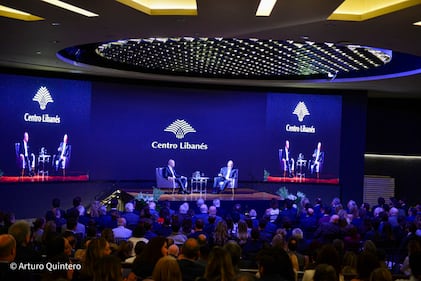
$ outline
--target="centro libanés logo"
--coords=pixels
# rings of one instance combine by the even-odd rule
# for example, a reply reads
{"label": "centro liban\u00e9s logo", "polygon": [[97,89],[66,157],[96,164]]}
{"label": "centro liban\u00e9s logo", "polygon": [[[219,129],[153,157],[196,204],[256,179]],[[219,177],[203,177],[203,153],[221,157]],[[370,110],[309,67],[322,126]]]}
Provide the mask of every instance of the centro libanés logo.
{"label": "centro liban\u00e9s logo", "polygon": [[298,103],[293,112],[293,114],[297,115],[299,121],[302,122],[305,116],[310,114],[304,102],[302,102],[302,101]]}
{"label": "centro liban\u00e9s logo", "polygon": [[177,139],[183,139],[187,133],[197,132],[196,131],[189,123],[188,124],[185,120],[181,120],[177,119],[177,120],[170,124],[164,131],[169,132],[173,132]]}
{"label": "centro liban\u00e9s logo", "polygon": [[43,86],[39,88],[39,89],[35,95],[32,100],[38,102],[41,110],[45,110],[48,103],[53,103],[54,101],[51,96],[49,90],[45,87]]}

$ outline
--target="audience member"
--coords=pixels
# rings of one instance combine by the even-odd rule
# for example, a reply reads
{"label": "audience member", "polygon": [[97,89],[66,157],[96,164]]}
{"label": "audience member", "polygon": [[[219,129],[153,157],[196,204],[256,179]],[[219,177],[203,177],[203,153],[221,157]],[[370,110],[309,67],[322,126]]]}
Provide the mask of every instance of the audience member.
{"label": "audience member", "polygon": [[208,261],[205,271],[204,278],[208,281],[230,281],[234,278],[235,274],[234,268],[232,264],[230,255],[228,251],[221,247],[217,246],[211,250]]}
{"label": "audience member", "polygon": [[[96,238],[91,240],[87,248],[84,261],[81,265],[81,271],[74,271],[73,278],[74,281],[89,281],[93,280],[94,276],[94,272],[96,272],[97,268],[97,263],[102,257],[107,256],[111,254],[110,244],[103,238]],[[118,260],[117,256],[113,258]]]}
{"label": "audience member", "polygon": [[155,266],[155,267],[152,274],[152,280],[155,281],[179,281],[186,280],[182,278],[181,270],[177,261],[174,257],[170,256],[165,256],[161,258],[160,258]]}
{"label": "audience member", "polygon": [[132,230],[126,228],[126,219],[122,217],[117,219],[117,228],[112,229],[114,236],[114,238],[119,239],[129,239],[132,235]]}
{"label": "audience member", "polygon": [[181,272],[182,273],[183,281],[195,281],[197,277],[202,277],[205,272],[205,268],[202,264],[197,262],[200,255],[200,246],[196,238],[189,238],[184,244],[182,248],[182,252],[180,256],[178,261]]}
{"label": "audience member", "polygon": [[284,281],[295,281],[295,274],[293,269],[292,264],[288,255],[285,251],[281,249],[277,249],[270,247],[261,250],[258,254],[256,258],[258,263],[258,273],[261,281],[273,281],[277,280]]}
{"label": "audience member", "polygon": [[151,277],[155,265],[162,256],[167,256],[167,241],[165,237],[156,236],[149,241],[139,256],[137,256],[133,263],[132,270],[134,274],[142,279],[149,278]]}
{"label": "audience member", "polygon": [[29,223],[25,221],[21,220],[16,222],[9,227],[8,234],[12,235],[16,241],[16,253],[15,262],[31,262],[35,263],[41,260],[41,255],[32,248],[30,241],[31,235],[31,231]]}

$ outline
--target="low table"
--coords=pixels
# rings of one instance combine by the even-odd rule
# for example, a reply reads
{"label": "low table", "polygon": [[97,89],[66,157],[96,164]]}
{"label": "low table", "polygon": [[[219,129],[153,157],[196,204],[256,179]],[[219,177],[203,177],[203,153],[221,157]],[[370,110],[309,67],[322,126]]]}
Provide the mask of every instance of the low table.
{"label": "low table", "polygon": [[191,178],[191,192],[198,192],[202,193],[204,191],[206,195],[207,186],[207,182],[209,179],[209,177],[193,177],[195,178]]}

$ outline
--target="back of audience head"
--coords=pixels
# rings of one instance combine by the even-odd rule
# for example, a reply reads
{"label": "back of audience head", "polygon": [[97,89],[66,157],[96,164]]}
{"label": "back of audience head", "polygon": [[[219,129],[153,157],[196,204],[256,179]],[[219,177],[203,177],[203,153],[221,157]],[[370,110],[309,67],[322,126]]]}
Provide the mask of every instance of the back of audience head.
{"label": "back of audience head", "polygon": [[212,201],[212,202],[215,207],[218,208],[220,207],[220,199],[217,198]]}
{"label": "back of audience head", "polygon": [[9,227],[8,232],[10,234],[15,238],[17,246],[25,246],[29,244],[30,240],[31,231],[29,223],[25,221],[21,220],[16,222]]}
{"label": "back of audience head", "polygon": [[147,244],[146,245],[145,241],[138,241],[135,246],[134,249],[135,255],[138,256],[142,253],[145,248]]}
{"label": "back of audience head", "polygon": [[268,276],[280,276],[284,280],[291,281],[295,280],[295,274],[293,268],[292,263],[288,255],[285,250],[281,249],[276,249],[272,247],[270,248],[264,248],[257,254],[256,259],[257,260],[261,277]]}
{"label": "back of audience head", "polygon": [[181,272],[179,265],[177,261],[174,257],[170,256],[166,256],[159,259],[154,268],[152,275],[152,280],[155,281],[182,281],[182,277]]}
{"label": "back of audience head", "polygon": [[104,256],[98,259],[94,270],[93,271],[93,281],[123,281],[121,262],[119,258],[115,256],[111,255],[107,255],[109,256]]}
{"label": "back of audience head", "polygon": [[338,252],[335,247],[331,244],[324,244],[319,250],[316,255],[316,264],[327,264],[333,266],[338,276],[341,271],[341,265],[342,267],[340,256]]}
{"label": "back of audience head", "polygon": [[134,206],[132,202],[129,202],[125,204],[125,212],[130,213],[134,211]]}
{"label": "back of audience head", "polygon": [[237,274],[236,274],[233,280],[234,281],[256,281],[258,280],[255,275],[252,274],[248,272],[241,272]]}
{"label": "back of audience head", "polygon": [[231,256],[231,260],[232,264],[235,269],[238,269],[239,265],[241,259],[242,251],[241,247],[239,246],[237,242],[230,240],[232,241],[228,241],[223,247],[229,254]]}
{"label": "back of audience head", "polygon": [[326,264],[320,264],[316,266],[314,275],[313,277],[313,281],[338,281],[339,279],[335,269],[333,266]]}
{"label": "back of audience head", "polygon": [[160,258],[167,255],[168,254],[167,247],[167,239],[164,237],[160,236],[156,236],[149,240],[149,241],[139,257],[141,261],[143,261],[147,262],[151,264],[155,264]]}
{"label": "back of audience head", "polygon": [[179,213],[182,214],[187,214],[188,210],[189,210],[189,206],[187,202],[185,202],[179,206]]}
{"label": "back of audience head", "polygon": [[357,266],[357,270],[358,276],[360,280],[369,280],[371,272],[373,272],[375,269],[380,267],[380,264],[376,255],[370,252],[362,252],[358,257]]}
{"label": "back of audience head", "polygon": [[203,198],[199,198],[198,200],[197,198],[196,204],[199,209],[204,203],[204,199]]}
{"label": "back of audience head", "polygon": [[209,216],[214,217],[217,215],[217,208],[213,205],[209,207]]}
{"label": "back of audience head", "polygon": [[103,238],[110,243],[115,243],[115,239],[114,234],[111,228],[107,228],[103,229],[101,233],[101,237]]}
{"label": "back of audience head", "polygon": [[196,260],[199,258],[200,252],[200,246],[198,241],[194,238],[190,238],[188,239],[187,239],[182,248],[182,251],[183,257],[188,258],[186,259]]}
{"label": "back of audience head", "polygon": [[377,248],[373,241],[369,240],[366,240],[363,244],[363,251],[365,252],[369,252],[375,255],[377,254]]}
{"label": "back of audience head", "polygon": [[12,235],[8,234],[1,234],[0,237],[0,261],[10,262],[14,260],[16,255],[16,241],[14,237]]}
{"label": "back of audience head", "polygon": [[228,252],[223,247],[216,246],[211,250],[206,267],[204,276],[207,281],[230,281],[234,278],[235,274],[234,268],[232,264],[231,258]]}
{"label": "back of audience head", "polygon": [[393,281],[393,277],[390,271],[386,268],[376,268],[370,275],[370,281]]}

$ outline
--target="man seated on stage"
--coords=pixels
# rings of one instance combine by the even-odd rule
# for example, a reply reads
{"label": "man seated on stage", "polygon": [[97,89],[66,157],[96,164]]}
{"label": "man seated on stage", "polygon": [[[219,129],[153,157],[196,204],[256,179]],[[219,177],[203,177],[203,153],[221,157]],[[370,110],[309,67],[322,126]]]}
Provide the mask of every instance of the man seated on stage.
{"label": "man seated on stage", "polygon": [[225,189],[229,184],[233,184],[233,180],[235,180],[238,176],[238,170],[236,169],[232,169],[234,164],[232,160],[229,160],[226,167],[222,167],[217,177],[214,178],[214,182],[213,189],[212,193],[219,193],[225,190]]}
{"label": "man seated on stage", "polygon": [[21,160],[22,166],[22,176],[25,171],[27,171],[28,175],[32,176],[34,175],[35,165],[35,156],[31,151],[29,144],[29,136],[28,132],[24,132],[24,137],[19,147],[19,155]]}
{"label": "man seated on stage", "polygon": [[320,174],[321,166],[323,165],[324,157],[324,153],[325,152],[321,151],[321,142],[318,142],[317,146],[312,155],[313,159],[312,159],[310,167],[312,175],[315,171],[316,173],[316,177],[319,178]]}
{"label": "man seated on stage", "polygon": [[171,180],[175,182],[180,188],[178,193],[183,193],[188,194],[187,187],[187,178],[184,176],[179,175],[175,170],[175,162],[172,158],[168,161],[168,165],[163,171],[163,177],[169,180]]}
{"label": "man seated on stage", "polygon": [[292,155],[290,149],[289,140],[286,140],[284,149],[280,149],[279,157],[281,162],[281,167],[283,170],[283,175],[285,178],[288,171],[288,177],[293,177],[294,175],[294,168],[295,162],[293,158],[290,156]]}
{"label": "man seated on stage", "polygon": [[57,173],[59,169],[60,168],[64,171],[66,168],[70,155],[70,146],[68,143],[68,136],[69,135],[65,134],[62,141],[57,149],[58,153],[55,157],[54,162],[54,166]]}

